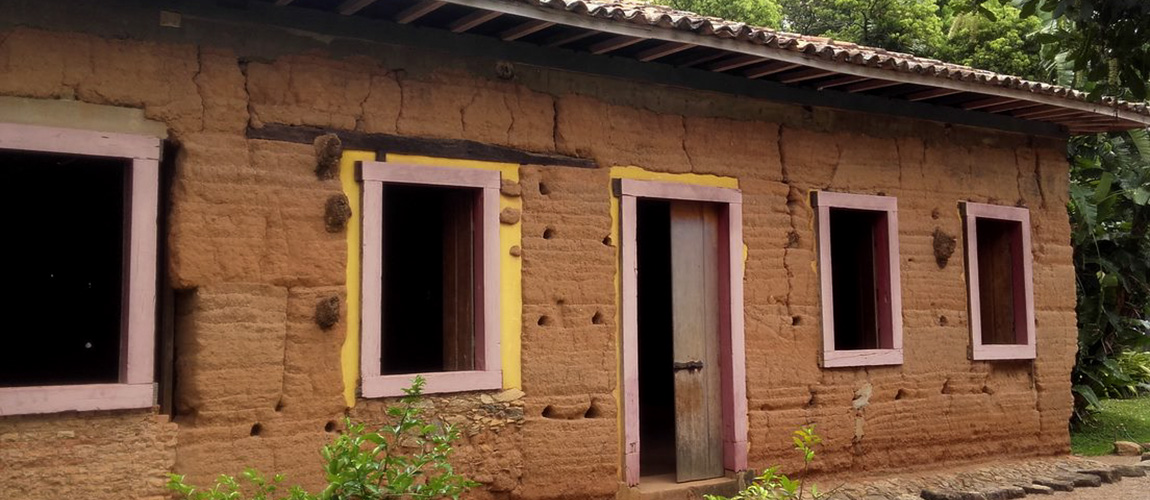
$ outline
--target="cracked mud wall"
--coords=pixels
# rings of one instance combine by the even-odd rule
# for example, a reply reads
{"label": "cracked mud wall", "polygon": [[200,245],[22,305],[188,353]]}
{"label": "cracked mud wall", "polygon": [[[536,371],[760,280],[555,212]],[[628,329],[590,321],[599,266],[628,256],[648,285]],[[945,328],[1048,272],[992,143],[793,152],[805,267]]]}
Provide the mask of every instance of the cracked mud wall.
{"label": "cracked mud wall", "polygon": [[[788,434],[802,424],[815,422],[826,441],[817,464],[825,470],[897,469],[935,463],[1060,453],[1068,450],[1069,374],[1075,347],[1073,274],[1066,213],[1067,171],[1063,142],[882,116],[815,109],[519,66],[514,82],[466,69],[496,61],[444,63],[451,56],[406,48],[380,47],[373,57],[306,52],[268,59],[247,57],[236,48],[16,28],[0,32],[0,95],[85,102],[143,109],[148,118],[166,123],[178,148],[167,268],[182,297],[177,306],[177,413],[173,424],[151,410],[0,419],[0,494],[24,498],[161,496],[163,475],[171,469],[201,483],[250,465],[282,473],[313,488],[321,482],[319,448],[338,430],[345,411],[339,367],[344,321],[325,332],[312,319],[317,299],[345,293],[346,241],[325,229],[324,203],[341,190],[338,181],[317,181],[313,145],[246,139],[244,129],[272,123],[446,139],[465,139],[534,151],[595,158],[598,170],[525,164],[522,168],[523,391],[432,397],[433,412],[468,426],[459,454],[460,468],[486,484],[475,498],[612,497],[618,485],[617,328],[607,166],[637,166],[653,171],[736,176],[744,195],[745,303],[751,466],[796,465]],[[810,189],[879,193],[899,197],[905,360],[901,367],[819,370],[818,295]],[[1027,205],[1032,211],[1038,362],[978,363],[967,361],[966,287],[960,258],[939,270],[932,249],[935,229],[961,236],[958,200]],[[69,431],[82,438],[92,462],[63,475],[56,468],[71,459]],[[381,418],[382,402],[360,400],[350,414],[369,421]],[[42,476],[60,478],[55,488],[40,488]]]}

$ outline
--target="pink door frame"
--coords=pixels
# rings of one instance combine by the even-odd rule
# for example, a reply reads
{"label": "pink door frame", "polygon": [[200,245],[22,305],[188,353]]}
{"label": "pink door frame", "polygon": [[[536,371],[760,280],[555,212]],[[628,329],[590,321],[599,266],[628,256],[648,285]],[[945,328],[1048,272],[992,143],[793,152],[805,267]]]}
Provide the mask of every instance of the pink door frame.
{"label": "pink door frame", "polygon": [[727,249],[720,252],[720,268],[728,270],[721,278],[719,303],[728,312],[722,315],[720,326],[720,360],[723,415],[723,453],[725,470],[738,472],[747,469],[747,426],[746,369],[744,334],[743,293],[742,200],[740,191],[735,189],[628,179],[617,179],[616,192],[620,199],[622,318],[623,427],[624,441],[624,477],[628,486],[638,485],[640,476],[640,453],[638,355],[638,284],[637,280],[636,205],[638,198],[707,202],[721,204],[720,241]]}
{"label": "pink door frame", "polygon": [[161,139],[156,137],[20,124],[0,123],[0,149],[32,151],[117,158],[129,160],[125,217],[124,269],[120,371],[118,383],[0,388],[0,416],[7,415],[141,408],[151,407],[155,403],[154,366],[159,173]]}
{"label": "pink door frame", "polygon": [[[1030,214],[1028,209],[968,202],[960,202],[965,232],[966,268],[968,291],[968,312],[971,335],[970,358],[975,361],[1036,359],[1036,339],[1033,288],[1033,273]],[[979,265],[977,223],[979,218],[1017,222],[1020,230],[1013,239],[1012,246],[1020,260],[1014,262],[1012,278],[1015,284],[1015,319],[1017,344],[983,344],[981,318],[981,295],[978,269]]]}
{"label": "pink door frame", "polygon": [[424,393],[442,393],[502,389],[502,367],[500,351],[500,321],[499,194],[501,175],[499,171],[417,165],[389,162],[369,161],[360,163],[357,174],[363,188],[361,340],[361,395],[366,398],[402,396],[416,374],[388,375],[381,374],[382,318],[381,308],[383,259],[383,184],[411,184],[471,188],[477,190],[479,198],[475,215],[477,264],[475,268],[476,299],[475,318],[476,370],[421,373],[426,382]]}

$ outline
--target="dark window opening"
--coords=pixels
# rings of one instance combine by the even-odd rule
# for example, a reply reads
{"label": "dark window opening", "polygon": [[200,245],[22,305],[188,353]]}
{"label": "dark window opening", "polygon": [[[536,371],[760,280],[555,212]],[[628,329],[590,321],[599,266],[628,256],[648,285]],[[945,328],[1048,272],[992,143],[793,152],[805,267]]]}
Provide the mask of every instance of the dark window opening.
{"label": "dark window opening", "polygon": [[475,357],[476,275],[476,208],[479,197],[479,190],[416,185],[385,184],[383,188],[383,273],[381,373],[385,375],[468,370],[477,369]]}
{"label": "dark window opening", "polygon": [[982,344],[1025,344],[1025,338],[1019,339],[1019,333],[1024,331],[1020,324],[1019,314],[1025,306],[1022,285],[1021,244],[1022,228],[1019,222],[1013,221],[978,218],[975,223],[978,261],[979,298]]}
{"label": "dark window opening", "polygon": [[9,238],[0,248],[7,271],[4,283],[8,290],[3,307],[6,325],[0,331],[4,346],[0,351],[0,387],[119,383],[123,330],[121,321],[124,290],[125,202],[128,160],[49,153],[0,151],[0,171],[5,176],[0,188],[0,202]]}
{"label": "dark window opening", "polygon": [[638,268],[638,305],[639,405],[641,453],[640,458],[640,472],[644,476],[676,473],[676,421],[674,388],[671,262],[670,203],[665,201],[639,199],[637,205],[636,242]]}
{"label": "dark window opening", "polygon": [[831,208],[830,213],[830,232],[835,350],[892,349],[890,298],[889,255],[887,236],[887,213],[877,211]]}

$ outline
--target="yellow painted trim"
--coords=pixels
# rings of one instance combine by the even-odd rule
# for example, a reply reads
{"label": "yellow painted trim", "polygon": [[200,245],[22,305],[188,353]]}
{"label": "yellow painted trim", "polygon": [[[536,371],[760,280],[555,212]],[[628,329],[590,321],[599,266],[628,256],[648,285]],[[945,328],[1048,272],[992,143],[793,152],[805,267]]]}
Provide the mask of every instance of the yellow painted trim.
{"label": "yellow painted trim", "polygon": [[367,151],[345,151],[341,158],[339,167],[341,187],[350,204],[352,214],[347,227],[347,260],[345,284],[347,298],[346,335],[341,350],[341,370],[344,389],[343,393],[347,407],[354,407],[359,378],[360,322],[360,311],[362,242],[362,190],[355,177],[356,162],[376,160],[376,153]]}
{"label": "yellow painted trim", "polygon": [[[501,224],[499,229],[501,258],[500,267],[501,297],[501,326],[500,349],[504,389],[522,388],[521,372],[522,292],[522,267],[521,258],[510,255],[510,247],[521,245],[522,235],[522,222],[514,224]],[[462,168],[472,168],[499,171],[503,179],[519,183],[519,164],[501,163],[392,154],[387,154],[386,161],[420,165]],[[500,195],[500,210],[511,208],[518,210],[522,213],[522,198]]]}
{"label": "yellow painted trim", "polygon": [[[648,171],[640,167],[630,166],[610,167],[608,189],[610,201],[611,233],[616,255],[614,281],[617,332],[616,333],[616,353],[617,381],[614,393],[617,409],[617,433],[619,437],[619,466],[618,470],[619,478],[623,478],[624,451],[625,447],[623,402],[622,355],[621,347],[622,341],[621,259],[620,248],[621,236],[620,201],[614,193],[612,184],[615,179],[633,179],[738,189],[738,178],[688,173],[680,174]],[[744,243],[744,268],[746,258],[747,248]]]}

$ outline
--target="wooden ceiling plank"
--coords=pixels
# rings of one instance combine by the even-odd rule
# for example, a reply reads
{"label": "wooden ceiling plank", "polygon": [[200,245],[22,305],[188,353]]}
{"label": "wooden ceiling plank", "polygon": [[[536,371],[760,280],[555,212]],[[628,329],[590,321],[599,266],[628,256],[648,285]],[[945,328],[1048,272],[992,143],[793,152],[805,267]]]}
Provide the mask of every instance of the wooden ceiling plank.
{"label": "wooden ceiling plank", "polygon": [[591,45],[588,49],[591,53],[599,55],[618,50],[643,41],[644,39],[627,36],[619,36]]}
{"label": "wooden ceiling plank", "polygon": [[874,79],[869,81],[862,82],[850,85],[844,88],[845,91],[851,93],[856,93],[890,87],[903,84],[904,82],[885,80]]}
{"label": "wooden ceiling plank", "polygon": [[954,89],[942,89],[936,88],[908,94],[901,98],[912,102],[916,102],[943,97],[961,93],[962,91]]}
{"label": "wooden ceiling plank", "polygon": [[744,76],[751,79],[756,79],[791,70],[802,66],[797,64],[778,61],[772,61],[768,63],[750,68],[744,72]]}
{"label": "wooden ceiling plank", "polygon": [[556,25],[554,22],[533,20],[526,22],[502,32],[499,36],[505,41],[513,41],[538,32]]}
{"label": "wooden ceiling plank", "polygon": [[369,6],[377,0],[346,0],[337,7],[337,11],[342,15],[352,15]]}
{"label": "wooden ceiling plank", "polygon": [[835,74],[837,72],[815,68],[814,68],[781,75],[781,76],[775,80],[785,84],[791,84],[821,78]]}
{"label": "wooden ceiling plank", "polygon": [[669,42],[643,51],[638,54],[636,58],[643,62],[650,62],[660,58],[675,54],[694,47],[694,45],[675,42]]}
{"label": "wooden ceiling plank", "polygon": [[824,90],[826,89],[860,82],[870,80],[870,78],[861,76],[848,75],[817,85],[817,90]]}
{"label": "wooden ceiling plank", "polygon": [[398,13],[393,20],[400,24],[408,24],[417,20],[447,4],[445,1],[433,0],[424,0]]}
{"label": "wooden ceiling plank", "polygon": [[462,33],[481,25],[502,15],[502,13],[496,11],[478,10],[453,22],[449,27],[450,31],[457,33]]}
{"label": "wooden ceiling plank", "polygon": [[706,69],[715,72],[724,72],[758,63],[767,60],[761,56],[745,55],[738,55],[740,56],[731,57],[727,59],[716,62],[707,66]]}
{"label": "wooden ceiling plank", "polygon": [[554,48],[571,43],[600,34],[599,32],[591,30],[582,30],[578,31],[557,35],[549,39],[543,43],[544,46]]}

